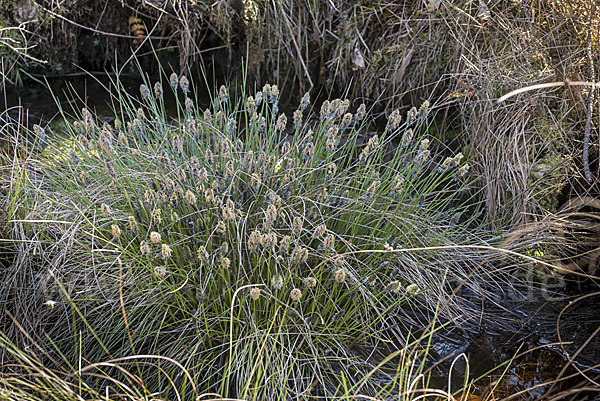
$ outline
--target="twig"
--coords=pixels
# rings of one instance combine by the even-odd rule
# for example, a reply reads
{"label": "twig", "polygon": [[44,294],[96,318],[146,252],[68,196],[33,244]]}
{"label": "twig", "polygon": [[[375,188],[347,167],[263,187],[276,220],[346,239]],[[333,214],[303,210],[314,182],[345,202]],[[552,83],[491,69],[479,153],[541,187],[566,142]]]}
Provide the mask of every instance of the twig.
{"label": "twig", "polygon": [[516,95],[538,89],[543,89],[548,88],[566,86],[564,87],[573,86],[589,86],[595,88],[600,87],[600,83],[591,82],[587,81],[573,81],[566,79],[561,82],[554,82],[539,84],[534,85],[521,88],[514,90],[500,97],[497,101],[498,104]]}
{"label": "twig", "polygon": [[[130,39],[138,39],[138,36],[120,34],[116,33],[99,30],[91,27],[80,24],[61,15],[56,13],[53,11],[44,7],[41,8],[47,12],[51,15],[55,17],[59,18],[69,23],[82,29],[88,30],[95,33],[102,35]],[[150,39],[169,39],[169,37],[159,36],[152,36],[146,35]]]}
{"label": "twig", "polygon": [[[595,84],[590,90],[587,103],[587,116],[584,134],[583,156],[584,170],[584,175],[588,182],[592,182],[592,177],[589,164],[589,152],[590,138],[592,115],[592,107],[594,100],[594,96]],[[591,26],[588,30],[587,47],[587,52],[590,71],[590,79],[594,80],[595,75],[594,72],[594,62],[591,51]]]}

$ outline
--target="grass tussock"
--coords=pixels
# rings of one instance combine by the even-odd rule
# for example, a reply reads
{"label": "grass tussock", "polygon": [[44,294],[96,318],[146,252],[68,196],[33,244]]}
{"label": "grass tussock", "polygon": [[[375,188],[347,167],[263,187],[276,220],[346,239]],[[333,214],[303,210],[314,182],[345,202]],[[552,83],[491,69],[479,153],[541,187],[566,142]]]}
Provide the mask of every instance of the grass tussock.
{"label": "grass tussock", "polygon": [[[430,111],[427,103],[405,115],[392,112],[385,128],[374,132],[370,113],[363,104],[352,111],[349,100],[335,99],[315,108],[306,93],[292,116],[279,112],[279,91],[276,84],[234,100],[225,86],[216,91],[210,108],[198,110],[192,86],[186,77],[174,74],[160,82],[142,84],[139,95],[127,94],[116,79],[114,121],[102,121],[85,108],[69,119],[63,134],[44,140],[42,127],[27,135],[15,128],[13,140],[39,149],[24,160],[13,160],[6,199],[7,233],[20,255],[2,272],[1,306],[15,317],[7,320],[5,335],[21,347],[33,341],[44,346],[49,356],[67,366],[77,366],[82,358],[93,363],[133,355],[156,355],[180,362],[199,389],[225,395],[288,398],[317,385],[320,393],[332,395],[331,382],[340,372],[353,386],[371,370],[385,348],[405,347],[409,324],[439,316],[458,322],[478,317],[479,307],[453,293],[458,283],[484,296],[494,290],[480,286],[481,280],[502,274],[485,262],[483,253],[455,245],[478,242],[464,228],[470,221],[464,205],[469,166],[461,154],[439,158],[423,124]],[[178,99],[177,120],[164,115],[164,91],[173,91]],[[164,379],[160,369],[144,370],[149,391],[156,391]],[[184,381],[175,366],[157,365]],[[374,352],[369,360],[358,356],[357,349]]]}

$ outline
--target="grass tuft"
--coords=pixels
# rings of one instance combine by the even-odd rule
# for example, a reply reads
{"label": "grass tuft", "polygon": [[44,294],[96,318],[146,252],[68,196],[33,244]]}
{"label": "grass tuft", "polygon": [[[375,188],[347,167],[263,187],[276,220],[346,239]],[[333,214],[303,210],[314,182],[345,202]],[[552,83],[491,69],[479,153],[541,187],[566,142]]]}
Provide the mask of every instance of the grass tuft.
{"label": "grass tuft", "polygon": [[[233,98],[225,85],[215,92],[210,107],[200,111],[189,84],[144,83],[139,97],[127,94],[116,77],[114,121],[103,121],[86,108],[77,112],[43,150],[13,164],[7,201],[9,237],[18,246],[20,257],[2,273],[0,305],[16,317],[4,334],[20,347],[33,342],[44,344],[49,359],[68,371],[90,363],[142,355],[161,356],[150,364],[130,359],[149,394],[173,387],[173,394],[189,393],[193,382],[199,390],[239,398],[290,399],[311,389],[327,397],[336,393],[332,385],[340,374],[352,387],[373,368],[386,349],[406,347],[409,324],[430,317],[412,313],[424,310],[456,321],[469,319],[477,308],[454,296],[452,283],[469,279],[477,259],[465,263],[467,248],[453,247],[464,239],[469,218],[463,217],[462,189],[468,184],[460,173],[467,165],[460,154],[448,161],[437,156],[423,125],[430,111],[428,103],[404,117],[395,111],[384,129],[378,130],[362,104],[354,114],[345,98],[325,102],[317,113],[306,94],[291,123],[279,109],[279,89],[268,84],[248,97]],[[169,119],[164,108],[164,91],[175,91],[178,119]],[[135,380],[116,365],[101,365],[112,379]],[[369,360],[359,357],[358,349],[375,352]]]}

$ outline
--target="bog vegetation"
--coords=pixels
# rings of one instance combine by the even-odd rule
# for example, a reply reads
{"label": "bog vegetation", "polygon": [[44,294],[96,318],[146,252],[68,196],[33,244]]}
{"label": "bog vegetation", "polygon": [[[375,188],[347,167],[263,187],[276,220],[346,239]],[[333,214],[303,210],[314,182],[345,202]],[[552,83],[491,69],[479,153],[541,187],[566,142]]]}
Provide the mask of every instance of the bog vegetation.
{"label": "bog vegetation", "polygon": [[[83,15],[82,2],[12,1],[1,5],[3,78],[18,83],[26,70],[48,74],[69,74],[69,62],[80,61],[91,70],[119,66],[104,84],[113,106],[109,117],[72,102],[60,109],[61,129],[12,118],[8,111],[1,114],[2,129],[0,221],[3,235],[0,271],[0,399],[113,399],[337,399],[367,397],[378,399],[497,399],[496,384],[476,393],[467,377],[459,392],[429,383],[434,358],[429,349],[449,328],[499,327],[512,316],[504,300],[547,285],[562,295],[565,273],[597,285],[596,182],[585,177],[596,173],[598,156],[594,89],[598,24],[584,2],[425,2],[238,1],[121,4]],[[495,101],[504,92],[549,78],[588,80],[592,85],[563,88],[561,92],[531,91],[498,105]],[[222,82],[212,85],[192,78],[193,70],[210,59],[226,69]],[[61,48],[42,45],[49,32],[60,36],[79,35]],[[144,81],[133,94],[120,78],[134,70]],[[175,45],[178,68],[166,68],[164,49]],[[505,308],[502,315],[488,314],[489,304]],[[549,391],[548,397],[565,398],[572,394]],[[175,109],[167,113],[166,99],[175,99]],[[209,91],[209,105],[198,93]],[[40,71],[30,64],[48,62]],[[101,18],[91,25],[89,15]]]}

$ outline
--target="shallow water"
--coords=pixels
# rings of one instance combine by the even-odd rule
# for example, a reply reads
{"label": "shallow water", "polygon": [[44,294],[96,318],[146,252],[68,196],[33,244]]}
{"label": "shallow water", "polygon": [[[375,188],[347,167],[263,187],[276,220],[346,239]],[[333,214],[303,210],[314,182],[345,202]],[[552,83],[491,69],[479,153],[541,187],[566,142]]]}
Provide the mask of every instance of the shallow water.
{"label": "shallow water", "polygon": [[[48,80],[49,88],[37,82],[31,80],[25,81],[23,86],[16,88],[7,88],[2,100],[9,116],[14,119],[22,119],[25,115],[25,120],[28,125],[35,123],[42,125],[46,125],[50,123],[59,123],[61,119],[59,109],[63,109],[66,113],[71,113],[75,110],[79,110],[83,107],[87,107],[97,112],[99,116],[107,116],[111,114],[110,97],[103,85],[110,86],[110,76],[97,76],[97,80],[91,77],[77,77],[68,79],[52,78]],[[141,82],[140,78],[133,77],[121,79],[128,91],[137,90]]]}
{"label": "shallow water", "polygon": [[[15,120],[24,121],[30,128],[34,123],[43,126],[60,127],[63,119],[60,113],[61,109],[66,115],[78,114],[83,107],[90,109],[101,119],[112,121],[114,117],[113,109],[118,109],[115,99],[111,98],[110,91],[114,88],[115,76],[107,74],[97,74],[93,76],[87,75],[65,78],[56,77],[47,79],[47,84],[41,81],[28,80],[23,82],[23,86],[6,88],[0,101],[2,105],[0,112],[5,110],[8,117]],[[139,88],[143,81],[142,76],[130,75],[119,77],[120,84],[124,87],[126,92],[139,97]],[[166,89],[167,83],[163,82],[164,92],[164,104],[168,115],[175,117],[177,112],[175,99],[171,91]],[[210,99],[207,91],[197,91],[198,99],[193,99],[200,102],[199,106],[206,107]],[[157,80],[152,78],[151,83]]]}
{"label": "shallow water", "polygon": [[[485,325],[471,330],[452,330],[442,342],[434,345],[438,358],[446,357],[450,360],[437,369],[437,382],[447,382],[451,361],[463,352],[468,358],[469,378],[485,377],[476,384],[477,394],[490,394],[494,384],[493,396],[502,398],[522,391],[521,399],[539,399],[568,389],[572,390],[582,385],[582,380],[588,380],[578,372],[583,371],[590,378],[597,382],[600,377],[600,337],[594,335],[595,330],[600,328],[600,315],[598,309],[600,294],[575,302],[582,294],[565,295],[574,290],[568,286],[561,299],[550,300],[544,299],[543,294],[532,291],[529,299],[503,303],[516,315],[513,319],[508,319],[500,328],[492,324],[487,329]],[[467,368],[463,360],[458,360],[452,372],[452,386],[454,390],[460,388]],[[593,398],[585,398],[582,393],[575,399],[595,399],[600,393],[592,391],[588,394]],[[490,307],[487,312],[501,316],[507,313]],[[554,388],[548,383],[556,379],[561,379]],[[512,359],[509,364],[496,368]],[[506,368],[504,376],[496,383],[503,373]]]}

